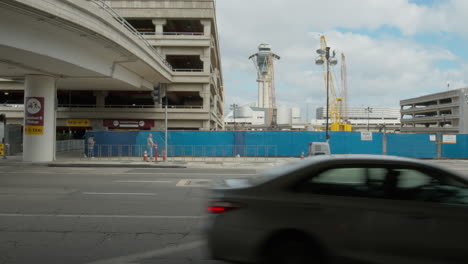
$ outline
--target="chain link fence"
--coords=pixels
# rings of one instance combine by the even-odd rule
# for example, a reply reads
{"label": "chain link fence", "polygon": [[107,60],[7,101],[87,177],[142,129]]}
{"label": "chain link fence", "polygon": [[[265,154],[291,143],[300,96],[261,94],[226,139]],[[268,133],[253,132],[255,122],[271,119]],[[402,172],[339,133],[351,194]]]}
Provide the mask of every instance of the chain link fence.
{"label": "chain link fence", "polygon": [[[196,161],[237,160],[267,160],[277,156],[277,146],[273,145],[169,145],[167,153],[167,161]],[[144,160],[145,152],[148,159],[152,159],[157,152],[158,160],[163,159],[164,150],[149,147],[145,145],[102,144],[96,144],[92,146],[85,144],[81,144],[80,150],[82,154],[80,159],[115,160],[131,160],[133,161]]]}

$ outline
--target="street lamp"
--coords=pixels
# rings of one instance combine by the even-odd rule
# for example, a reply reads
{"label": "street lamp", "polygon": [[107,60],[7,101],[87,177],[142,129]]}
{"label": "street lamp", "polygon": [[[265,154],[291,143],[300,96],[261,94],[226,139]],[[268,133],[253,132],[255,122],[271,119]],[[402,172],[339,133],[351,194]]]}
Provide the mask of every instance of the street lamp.
{"label": "street lamp", "polygon": [[234,128],[235,131],[236,129],[236,110],[238,106],[238,105],[234,103],[235,104],[231,104],[230,107],[230,108],[233,112]]}
{"label": "street lamp", "polygon": [[317,49],[316,53],[320,55],[319,56],[315,61],[316,65],[322,65],[326,63],[326,113],[326,141],[328,142],[330,138],[329,131],[329,95],[330,65],[334,66],[335,65],[337,64],[337,60],[333,57],[335,57],[335,52],[334,50],[331,57],[330,54],[330,47],[326,47],[324,51],[324,49]]}
{"label": "street lamp", "polygon": [[369,126],[370,112],[371,114],[373,109],[370,107],[368,107],[364,109],[366,110],[368,116],[367,123],[368,123],[367,126],[367,131],[369,131]]}

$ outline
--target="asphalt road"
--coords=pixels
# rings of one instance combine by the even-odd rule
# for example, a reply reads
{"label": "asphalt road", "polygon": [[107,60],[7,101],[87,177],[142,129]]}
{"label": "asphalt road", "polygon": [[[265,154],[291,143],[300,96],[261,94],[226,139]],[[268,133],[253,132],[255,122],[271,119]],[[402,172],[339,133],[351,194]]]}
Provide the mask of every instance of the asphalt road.
{"label": "asphalt road", "polygon": [[[90,263],[97,264],[198,263],[219,264],[224,262],[210,260],[207,254],[203,229],[206,219],[206,187],[210,180],[222,177],[250,177],[255,175],[255,170],[247,169],[163,169],[119,168],[51,168],[39,166],[9,166],[3,163],[0,167],[0,264],[13,263]],[[468,176],[468,161],[433,161]]]}
{"label": "asphalt road", "polygon": [[29,166],[25,167],[0,166],[0,264],[9,263],[121,263],[224,263],[210,260],[206,251],[203,229],[206,218],[206,194],[205,187],[211,179],[222,177],[247,177],[255,175],[255,170],[237,169],[136,169],[114,168],[54,168]]}

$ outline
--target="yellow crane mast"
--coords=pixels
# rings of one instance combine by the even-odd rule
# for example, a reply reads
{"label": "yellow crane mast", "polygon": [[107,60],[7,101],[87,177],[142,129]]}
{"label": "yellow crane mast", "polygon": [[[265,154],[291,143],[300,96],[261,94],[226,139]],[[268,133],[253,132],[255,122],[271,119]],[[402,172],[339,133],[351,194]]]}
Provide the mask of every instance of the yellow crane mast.
{"label": "yellow crane mast", "polygon": [[[351,124],[347,124],[347,120],[345,120],[343,120],[343,116],[347,119],[347,105],[346,68],[345,61],[343,61],[344,55],[342,53],[342,87],[340,96],[338,97],[336,93],[335,86],[335,78],[332,71],[328,72],[329,75],[327,79],[327,65],[328,62],[324,55],[320,55],[319,60],[326,62],[322,64],[324,74],[325,86],[326,88],[328,80],[329,94],[329,117],[331,122],[330,129],[332,131],[352,131],[352,127]],[[325,36],[321,36],[320,41],[321,50],[326,50],[327,46]],[[336,56],[334,51],[332,57]],[[336,65],[336,59],[335,62]]]}

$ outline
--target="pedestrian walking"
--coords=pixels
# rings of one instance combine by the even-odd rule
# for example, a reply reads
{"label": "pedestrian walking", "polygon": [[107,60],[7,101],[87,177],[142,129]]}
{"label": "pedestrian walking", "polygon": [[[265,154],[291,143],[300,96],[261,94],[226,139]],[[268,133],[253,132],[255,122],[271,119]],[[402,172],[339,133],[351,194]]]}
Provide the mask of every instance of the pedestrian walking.
{"label": "pedestrian walking", "polygon": [[148,136],[147,141],[147,151],[150,158],[153,157],[153,148],[155,144],[154,143],[153,138],[151,132]]}
{"label": "pedestrian walking", "polygon": [[96,141],[95,143],[94,136],[92,135],[88,138],[87,142],[88,148],[88,158],[94,158],[94,148]]}

